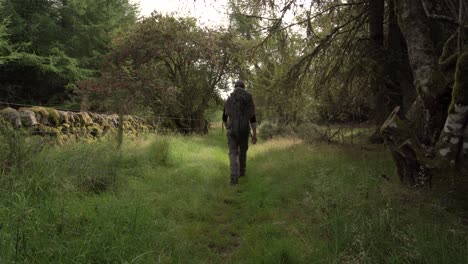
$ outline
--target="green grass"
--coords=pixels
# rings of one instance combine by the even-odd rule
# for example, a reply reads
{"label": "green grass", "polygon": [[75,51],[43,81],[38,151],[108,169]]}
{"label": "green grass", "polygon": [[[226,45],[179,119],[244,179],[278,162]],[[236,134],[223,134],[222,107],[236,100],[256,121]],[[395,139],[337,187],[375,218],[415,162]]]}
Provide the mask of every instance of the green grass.
{"label": "green grass", "polygon": [[251,146],[248,155],[248,169],[246,178],[242,178],[238,186],[230,186],[226,139],[217,128],[206,137],[152,136],[134,141],[128,141],[121,152],[116,151],[113,144],[106,142],[70,144],[62,147],[51,147],[30,158],[26,165],[13,167],[3,173],[0,190],[0,263],[290,263],[468,263],[467,228],[455,214],[446,210],[441,202],[431,198],[428,193],[415,193],[399,186],[390,157],[385,150],[335,145],[306,145],[295,139],[277,139]]}

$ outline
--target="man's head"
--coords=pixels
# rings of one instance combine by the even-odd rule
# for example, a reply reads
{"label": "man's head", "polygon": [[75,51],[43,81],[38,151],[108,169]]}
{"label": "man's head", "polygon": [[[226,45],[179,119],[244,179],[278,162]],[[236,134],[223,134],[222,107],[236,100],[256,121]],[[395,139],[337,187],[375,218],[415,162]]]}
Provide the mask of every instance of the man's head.
{"label": "man's head", "polygon": [[245,85],[243,81],[239,80],[237,80],[234,86],[234,88],[240,87],[241,88],[245,89]]}

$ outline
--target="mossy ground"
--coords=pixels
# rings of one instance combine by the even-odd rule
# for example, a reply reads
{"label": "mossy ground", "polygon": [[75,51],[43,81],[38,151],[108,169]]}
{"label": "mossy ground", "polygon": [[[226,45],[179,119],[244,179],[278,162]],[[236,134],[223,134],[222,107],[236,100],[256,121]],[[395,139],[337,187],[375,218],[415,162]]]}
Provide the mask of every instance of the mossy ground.
{"label": "mossy ground", "polygon": [[15,179],[8,189],[2,190],[0,204],[0,257],[4,263],[18,262],[37,263],[468,263],[467,228],[455,214],[446,210],[442,204],[423,193],[416,194],[399,186],[390,157],[384,149],[359,146],[325,145],[306,145],[296,139],[277,139],[251,146],[249,151],[247,176],[236,186],[230,186],[226,140],[220,129],[213,129],[206,137],[158,136],[126,142],[123,151],[117,152],[110,142],[88,144],[81,142],[45,150],[28,165],[14,170]]}

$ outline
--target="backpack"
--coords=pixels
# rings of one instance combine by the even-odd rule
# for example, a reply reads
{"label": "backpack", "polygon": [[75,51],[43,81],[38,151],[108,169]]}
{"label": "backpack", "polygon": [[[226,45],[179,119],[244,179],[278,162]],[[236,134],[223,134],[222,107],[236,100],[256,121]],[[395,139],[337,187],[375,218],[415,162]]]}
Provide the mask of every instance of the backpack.
{"label": "backpack", "polygon": [[254,103],[251,94],[244,89],[240,88],[236,88],[233,93],[232,92],[225,104],[225,114],[229,117],[230,127],[230,136],[235,138],[248,136],[250,132],[250,120],[254,115]]}

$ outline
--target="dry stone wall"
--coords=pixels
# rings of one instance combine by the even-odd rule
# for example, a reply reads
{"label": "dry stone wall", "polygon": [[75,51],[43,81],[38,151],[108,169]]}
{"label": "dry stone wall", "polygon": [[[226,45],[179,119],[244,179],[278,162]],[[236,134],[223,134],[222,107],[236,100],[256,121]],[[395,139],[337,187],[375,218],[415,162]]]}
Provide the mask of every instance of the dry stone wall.
{"label": "dry stone wall", "polygon": [[[32,107],[26,107],[15,109],[8,107],[0,109],[0,117],[10,122],[16,128],[27,128],[32,134],[47,135],[55,137],[60,141],[74,140],[79,139],[90,139],[102,137],[117,130],[119,122],[119,116],[115,114],[111,115],[101,114],[89,112],[76,112],[64,111],[43,107],[36,106]],[[129,135],[136,136],[140,133],[148,132],[154,128],[138,116],[125,115],[123,124],[125,132]]]}

